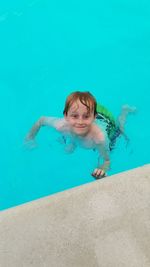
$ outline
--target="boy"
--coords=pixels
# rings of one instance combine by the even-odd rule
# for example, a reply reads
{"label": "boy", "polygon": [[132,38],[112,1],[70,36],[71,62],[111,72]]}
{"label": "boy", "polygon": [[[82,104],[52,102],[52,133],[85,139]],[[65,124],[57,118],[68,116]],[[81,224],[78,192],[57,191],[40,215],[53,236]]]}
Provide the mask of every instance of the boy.
{"label": "boy", "polygon": [[[127,106],[123,109],[118,121],[118,125],[117,127],[114,120],[109,116],[107,111],[104,112],[104,108],[101,106],[99,106],[100,112],[97,112],[97,104],[96,100],[91,93],[87,92],[82,92],[76,91],[69,95],[66,100],[65,107],[63,113],[65,117],[61,119],[52,117],[42,117],[34,124],[26,138],[26,141],[30,141],[34,139],[39,130],[43,126],[49,126],[53,127],[58,131],[62,133],[62,139],[66,146],[66,152],[73,152],[77,145],[79,145],[85,148],[97,150],[103,159],[103,163],[101,166],[98,159],[98,164],[92,173],[92,176],[97,179],[104,177],[106,173],[110,168],[110,163],[109,152],[113,147],[117,137],[121,134],[123,134],[123,128],[127,114],[133,110]],[[99,119],[104,121],[107,120],[107,128],[108,140],[106,135],[99,125],[98,126],[95,119]]]}

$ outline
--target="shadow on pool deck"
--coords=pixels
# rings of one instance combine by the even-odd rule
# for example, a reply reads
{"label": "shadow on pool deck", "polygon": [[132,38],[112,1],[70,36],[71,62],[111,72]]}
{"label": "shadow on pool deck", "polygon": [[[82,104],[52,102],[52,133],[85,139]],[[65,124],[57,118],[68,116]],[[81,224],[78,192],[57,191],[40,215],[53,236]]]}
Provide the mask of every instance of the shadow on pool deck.
{"label": "shadow on pool deck", "polygon": [[47,197],[1,212],[0,217],[0,266],[3,267],[105,267],[150,267],[150,164],[96,181]]}

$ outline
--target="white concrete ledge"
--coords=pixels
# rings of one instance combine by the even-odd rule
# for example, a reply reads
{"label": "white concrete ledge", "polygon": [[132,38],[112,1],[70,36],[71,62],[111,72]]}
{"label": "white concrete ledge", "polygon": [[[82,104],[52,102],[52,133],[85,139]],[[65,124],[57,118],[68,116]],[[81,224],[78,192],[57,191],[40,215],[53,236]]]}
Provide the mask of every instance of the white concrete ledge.
{"label": "white concrete ledge", "polygon": [[0,217],[0,266],[3,267],[100,267],[150,267],[150,164],[145,166],[112,176],[69,190],[44,198],[1,212]]}

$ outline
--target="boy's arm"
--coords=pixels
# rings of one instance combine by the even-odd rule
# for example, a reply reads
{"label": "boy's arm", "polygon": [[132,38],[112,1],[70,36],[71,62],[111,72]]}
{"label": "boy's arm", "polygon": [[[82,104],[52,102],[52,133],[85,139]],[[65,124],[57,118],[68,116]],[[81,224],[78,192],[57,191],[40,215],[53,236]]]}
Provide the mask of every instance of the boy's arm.
{"label": "boy's arm", "polygon": [[44,116],[40,118],[32,127],[27,135],[26,139],[27,141],[30,140],[34,139],[37,134],[42,126],[48,126],[56,128],[59,132],[59,130],[61,131],[62,126],[63,128],[63,124],[64,124],[62,119],[58,119],[54,117],[44,117]]}
{"label": "boy's arm", "polygon": [[[93,171],[92,176],[93,176],[97,179],[104,177],[106,173],[110,168],[110,163],[109,150],[106,145],[105,142],[103,142],[97,146],[98,151],[100,154],[99,158],[98,159],[98,163],[97,168]],[[100,164],[100,155],[103,159],[103,164]]]}

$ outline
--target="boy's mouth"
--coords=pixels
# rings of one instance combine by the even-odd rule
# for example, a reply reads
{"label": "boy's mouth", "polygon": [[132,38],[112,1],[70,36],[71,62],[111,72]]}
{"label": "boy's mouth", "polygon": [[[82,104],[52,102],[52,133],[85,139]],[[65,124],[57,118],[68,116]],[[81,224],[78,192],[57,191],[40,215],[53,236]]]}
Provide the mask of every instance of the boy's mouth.
{"label": "boy's mouth", "polygon": [[85,130],[87,128],[84,126],[85,127],[81,126],[76,126],[75,129],[80,130]]}
{"label": "boy's mouth", "polygon": [[85,126],[74,126],[77,128],[85,128]]}
{"label": "boy's mouth", "polygon": [[73,126],[76,128],[86,128],[86,125],[82,125],[81,123],[81,125],[77,124]]}

